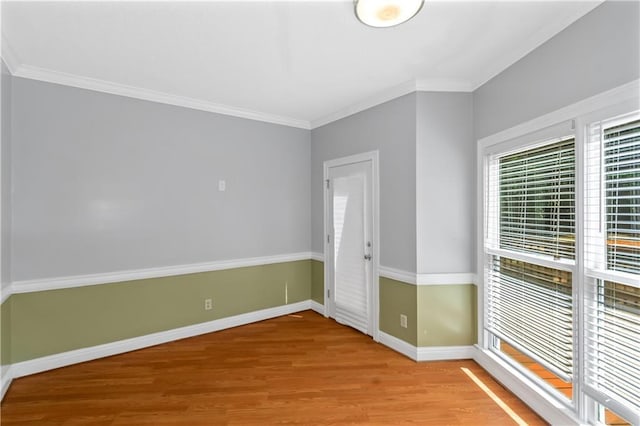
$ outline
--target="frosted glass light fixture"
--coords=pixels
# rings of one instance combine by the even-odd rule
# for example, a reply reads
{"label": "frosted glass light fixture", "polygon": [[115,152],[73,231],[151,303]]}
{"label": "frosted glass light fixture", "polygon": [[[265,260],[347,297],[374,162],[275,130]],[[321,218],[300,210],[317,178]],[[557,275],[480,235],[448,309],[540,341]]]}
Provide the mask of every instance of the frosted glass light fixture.
{"label": "frosted glass light fixture", "polygon": [[374,27],[390,27],[395,26],[407,21],[416,15],[421,9],[425,0],[355,0],[355,13],[358,19],[366,25]]}

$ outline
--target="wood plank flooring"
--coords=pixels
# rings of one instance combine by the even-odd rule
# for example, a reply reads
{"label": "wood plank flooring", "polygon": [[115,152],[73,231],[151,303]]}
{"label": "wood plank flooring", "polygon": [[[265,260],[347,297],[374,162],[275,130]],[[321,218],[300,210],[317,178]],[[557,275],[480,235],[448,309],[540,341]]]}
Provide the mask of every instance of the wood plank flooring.
{"label": "wood plank flooring", "polygon": [[2,425],[259,425],[286,424],[325,425],[359,424],[364,425],[512,425],[516,422],[463,372],[462,368],[468,369],[530,426],[545,424],[534,412],[496,382],[473,361],[414,362],[350,328],[342,326],[311,311],[299,313],[55,370],[15,380],[2,403],[0,417]]}

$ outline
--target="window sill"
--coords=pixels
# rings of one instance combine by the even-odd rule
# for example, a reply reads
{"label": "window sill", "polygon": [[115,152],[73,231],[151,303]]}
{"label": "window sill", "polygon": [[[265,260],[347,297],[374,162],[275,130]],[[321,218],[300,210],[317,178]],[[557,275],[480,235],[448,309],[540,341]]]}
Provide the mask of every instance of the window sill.
{"label": "window sill", "polygon": [[534,382],[506,363],[488,350],[476,345],[476,349],[474,360],[490,374],[535,411],[550,424],[557,425],[585,425],[571,409],[554,398],[541,388]]}

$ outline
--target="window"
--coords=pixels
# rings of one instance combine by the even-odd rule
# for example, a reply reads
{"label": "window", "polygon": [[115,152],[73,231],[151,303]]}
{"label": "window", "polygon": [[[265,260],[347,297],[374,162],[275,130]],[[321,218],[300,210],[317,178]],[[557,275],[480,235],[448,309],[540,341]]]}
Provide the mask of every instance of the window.
{"label": "window", "polygon": [[590,123],[586,150],[585,227],[586,246],[585,261],[585,391],[600,404],[599,416],[601,420],[605,408],[618,413],[627,419],[638,418],[640,409],[640,247],[640,120],[638,116],[632,115]]}
{"label": "window", "polygon": [[[489,158],[488,236],[485,251],[487,255],[487,310],[486,327],[493,339],[493,348],[533,372],[541,366],[549,374],[537,375],[551,385],[571,383],[573,374],[573,272],[575,253],[575,140],[572,134],[563,137],[536,143],[534,147],[512,152],[495,154]],[[570,399],[572,386],[554,386],[568,389]]]}
{"label": "window", "polygon": [[498,183],[500,192],[499,233],[499,246],[503,249],[536,254],[549,255],[555,258],[573,259],[575,255],[574,243],[575,237],[575,210],[574,206],[575,192],[575,139],[571,137],[564,140],[521,152],[495,158],[499,165]]}
{"label": "window", "polygon": [[640,424],[640,112],[620,115],[623,104],[604,112],[591,113],[540,131],[485,148],[484,225],[483,257],[484,261],[484,347],[496,354],[503,363],[517,369],[541,390],[573,411],[576,416],[595,424]]}

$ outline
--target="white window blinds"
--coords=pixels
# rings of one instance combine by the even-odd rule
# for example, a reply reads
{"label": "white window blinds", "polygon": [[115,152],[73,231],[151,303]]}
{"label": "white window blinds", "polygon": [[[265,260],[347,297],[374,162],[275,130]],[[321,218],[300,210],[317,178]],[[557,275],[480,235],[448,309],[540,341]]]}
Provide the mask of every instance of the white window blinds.
{"label": "white window blinds", "polygon": [[496,336],[537,361],[559,377],[568,382],[572,376],[573,364],[573,326],[571,273],[494,255],[489,272],[488,308],[487,323],[488,329]]}
{"label": "white window blinds", "polygon": [[634,273],[640,273],[640,120],[631,122],[608,128],[604,132],[604,177],[606,205],[607,243],[607,268],[613,270]]}
{"label": "white window blinds", "polygon": [[573,137],[567,137],[534,148],[489,158],[487,194],[487,237],[485,251],[489,255],[487,263],[487,314],[485,323],[488,331],[532,358],[565,381],[570,381],[573,373],[573,309],[572,272],[561,260],[572,260],[575,256],[575,145]]}
{"label": "white window blinds", "polygon": [[574,247],[575,221],[574,199],[575,193],[575,154],[574,139],[570,138],[559,142],[503,157],[499,160],[500,198],[499,242],[501,248],[530,253],[551,255],[557,258],[573,258],[575,253]]}
{"label": "white window blinds", "polygon": [[586,239],[585,268],[585,370],[584,379],[586,392],[604,406],[622,415],[635,424],[640,424],[640,120],[637,114],[609,121],[593,123],[589,128],[585,160],[586,167],[585,208],[585,235]]}

